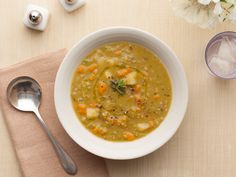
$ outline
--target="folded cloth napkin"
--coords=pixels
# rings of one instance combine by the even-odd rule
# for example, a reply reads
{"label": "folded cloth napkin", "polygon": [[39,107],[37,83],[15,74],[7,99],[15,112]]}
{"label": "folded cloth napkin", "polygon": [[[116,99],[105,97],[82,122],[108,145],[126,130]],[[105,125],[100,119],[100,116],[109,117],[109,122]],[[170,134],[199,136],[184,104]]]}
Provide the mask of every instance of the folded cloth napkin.
{"label": "folded cloth napkin", "polygon": [[64,130],[57,118],[54,105],[53,93],[55,77],[59,66],[67,50],[64,49],[57,52],[39,56],[21,63],[6,68],[0,69],[0,106],[11,137],[20,166],[24,177],[68,177],[69,175],[64,171],[59,162],[52,146],[50,142],[32,113],[24,113],[16,110],[7,102],[6,91],[7,87],[10,81],[16,77],[21,76],[29,76],[38,81],[42,88],[42,97],[40,109],[41,114],[52,133],[63,147],[69,153],[76,163],[78,167],[78,171],[75,177],[108,177],[108,174],[104,159],[98,157],[89,153],[76,144],[67,134]]}

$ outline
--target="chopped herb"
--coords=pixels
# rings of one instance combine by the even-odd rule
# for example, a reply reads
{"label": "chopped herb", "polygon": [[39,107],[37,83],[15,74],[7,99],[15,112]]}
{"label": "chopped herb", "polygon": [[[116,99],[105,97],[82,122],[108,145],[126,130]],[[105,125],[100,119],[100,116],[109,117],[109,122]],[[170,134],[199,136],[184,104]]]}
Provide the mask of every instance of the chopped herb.
{"label": "chopped herb", "polygon": [[118,92],[120,95],[124,95],[126,91],[126,86],[124,80],[111,80],[110,85],[113,90]]}

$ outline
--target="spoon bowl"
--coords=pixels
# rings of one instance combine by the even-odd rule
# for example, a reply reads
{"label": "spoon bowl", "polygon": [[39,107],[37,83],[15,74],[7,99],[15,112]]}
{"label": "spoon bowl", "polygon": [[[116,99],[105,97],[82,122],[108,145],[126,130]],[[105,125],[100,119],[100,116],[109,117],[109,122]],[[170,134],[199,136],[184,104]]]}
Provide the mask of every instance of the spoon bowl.
{"label": "spoon bowl", "polygon": [[30,112],[36,108],[40,108],[39,107],[41,99],[41,88],[39,84],[34,79],[24,76],[12,80],[7,89],[8,97],[10,103],[17,109],[21,111],[25,111]]}

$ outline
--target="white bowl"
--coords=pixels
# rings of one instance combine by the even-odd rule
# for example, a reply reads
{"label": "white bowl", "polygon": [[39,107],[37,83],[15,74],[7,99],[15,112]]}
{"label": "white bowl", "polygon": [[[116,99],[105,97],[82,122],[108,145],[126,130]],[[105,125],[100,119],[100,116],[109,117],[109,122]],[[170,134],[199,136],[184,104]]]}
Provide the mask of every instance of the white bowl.
{"label": "white bowl", "polygon": [[[54,94],[56,110],[61,124],[69,135],[75,142],[86,150],[94,154],[105,158],[114,159],[131,159],[140,157],[150,153],[157,149],[167,142],[175,133],[182,121],[186,110],[188,99],[188,91],[187,82],[183,68],[173,51],[168,46],[151,34],[135,28],[125,27],[112,27],[97,31],[85,37],[76,44],[68,53],[65,57],[58,71],[55,84]],[[86,55],[95,48],[103,44],[114,41],[128,41],[137,43],[149,49],[158,55],[168,71],[171,79],[173,94],[173,98],[170,109],[166,117],[159,127],[144,137],[130,142],[111,142],[100,138],[94,135],[83,126],[77,117],[73,109],[70,94],[70,92],[72,77],[77,66]]]}

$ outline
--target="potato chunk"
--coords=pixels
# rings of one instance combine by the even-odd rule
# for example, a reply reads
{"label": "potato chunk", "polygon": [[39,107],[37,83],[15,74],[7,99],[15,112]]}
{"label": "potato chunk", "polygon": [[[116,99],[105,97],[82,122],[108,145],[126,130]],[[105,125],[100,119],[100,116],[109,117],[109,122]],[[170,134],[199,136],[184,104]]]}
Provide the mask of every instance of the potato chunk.
{"label": "potato chunk", "polygon": [[130,73],[125,76],[124,80],[127,85],[135,85],[137,82],[136,78],[137,76],[137,72],[134,71]]}
{"label": "potato chunk", "polygon": [[144,131],[150,128],[150,125],[147,123],[139,123],[138,122],[137,127],[139,131]]}
{"label": "potato chunk", "polygon": [[86,111],[86,115],[88,119],[93,119],[98,117],[100,112],[100,109],[98,108],[87,108]]}
{"label": "potato chunk", "polygon": [[112,73],[109,71],[105,71],[105,75],[107,79],[108,77],[108,79],[112,78]]}

